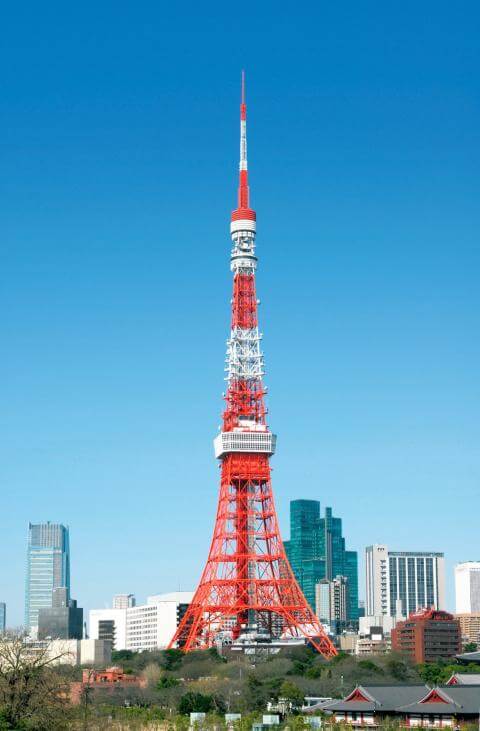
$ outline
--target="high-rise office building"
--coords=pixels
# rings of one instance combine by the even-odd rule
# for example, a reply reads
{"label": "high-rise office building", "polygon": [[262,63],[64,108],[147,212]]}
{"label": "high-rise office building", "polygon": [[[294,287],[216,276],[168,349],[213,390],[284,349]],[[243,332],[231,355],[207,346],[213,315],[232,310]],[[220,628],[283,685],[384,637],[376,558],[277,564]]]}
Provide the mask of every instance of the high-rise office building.
{"label": "high-rise office building", "polygon": [[325,557],[321,555],[319,539],[320,519],[320,502],[312,500],[296,500],[290,502],[290,540],[283,542],[287,556],[298,583],[311,607],[315,608],[315,587],[322,579],[327,578]]}
{"label": "high-rise office building", "polygon": [[315,586],[323,579],[331,581],[338,576],[347,577],[347,621],[358,621],[358,559],[356,551],[345,550],[345,540],[342,534],[342,519],[333,516],[331,508],[326,507],[324,517],[320,517],[320,502],[313,500],[296,500],[290,502],[290,540],[284,543],[290,564],[310,606],[316,608]]}
{"label": "high-rise office building", "polygon": [[366,616],[380,615],[404,616],[423,608],[445,609],[445,581],[444,554],[436,552],[397,552],[389,551],[386,545],[375,544],[366,548]]}
{"label": "high-rise office building", "polygon": [[360,616],[360,611],[358,593],[358,552],[349,550],[344,552],[344,560],[343,575],[348,579],[347,590],[347,620],[358,620]]}
{"label": "high-rise office building", "polygon": [[475,613],[480,612],[480,562],[469,561],[455,565],[455,587],[456,609],[456,613]]}
{"label": "high-rise office building", "polygon": [[323,579],[317,583],[315,588],[316,598],[315,606],[316,614],[322,623],[323,624],[329,625],[331,620],[330,591],[330,581],[327,579]]}
{"label": "high-rise office building", "polygon": [[0,633],[4,632],[6,628],[6,603],[4,602],[0,602]]}
{"label": "high-rise office building", "polygon": [[316,613],[322,623],[329,625],[335,629],[345,625],[347,618],[347,611],[348,579],[344,576],[337,576],[334,580],[322,579],[316,586]]}
{"label": "high-rise office building", "polygon": [[48,608],[52,606],[52,593],[55,588],[65,587],[69,599],[70,587],[70,568],[69,529],[62,524],[48,523],[29,524],[26,580],[25,603],[25,628],[32,634],[36,633],[38,626],[38,613],[41,608]]}

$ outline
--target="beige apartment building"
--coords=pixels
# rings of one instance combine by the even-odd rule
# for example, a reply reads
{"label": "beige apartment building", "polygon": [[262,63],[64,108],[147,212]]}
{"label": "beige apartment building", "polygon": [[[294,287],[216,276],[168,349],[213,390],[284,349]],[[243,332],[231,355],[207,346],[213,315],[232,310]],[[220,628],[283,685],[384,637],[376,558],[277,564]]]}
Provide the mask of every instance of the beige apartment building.
{"label": "beige apartment building", "polygon": [[455,614],[455,618],[459,620],[461,631],[462,643],[464,644],[472,642],[480,646],[480,612],[474,612],[472,613],[459,613]]}

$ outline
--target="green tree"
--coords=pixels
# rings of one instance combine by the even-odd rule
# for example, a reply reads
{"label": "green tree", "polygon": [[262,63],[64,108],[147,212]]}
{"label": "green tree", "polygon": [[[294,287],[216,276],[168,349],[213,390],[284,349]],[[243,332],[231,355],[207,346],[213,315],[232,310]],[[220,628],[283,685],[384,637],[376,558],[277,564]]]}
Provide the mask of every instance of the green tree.
{"label": "green tree", "polygon": [[191,691],[181,696],[178,708],[179,713],[186,716],[192,712],[203,712],[207,713],[213,711],[217,707],[213,696]]}
{"label": "green tree", "polygon": [[331,658],[330,662],[336,664],[349,659],[350,655],[349,654],[345,652],[340,650],[337,654],[337,655]]}
{"label": "green tree", "polygon": [[306,672],[310,665],[294,658],[293,662],[292,667],[287,673],[289,675],[298,675],[303,676]]}
{"label": "green tree", "polygon": [[133,658],[135,653],[129,650],[121,650],[115,651],[115,649],[112,653],[112,662],[116,664],[117,663],[121,663],[129,661]]}
{"label": "green tree", "polygon": [[162,690],[175,687],[179,684],[179,680],[172,676],[163,675],[165,676],[160,677],[156,685],[158,690]]}
{"label": "green tree", "polygon": [[302,690],[295,684],[289,681],[284,681],[281,685],[278,692],[278,697],[286,700],[291,703],[294,708],[297,708],[302,706],[304,702],[304,694]]}
{"label": "green tree", "polygon": [[446,682],[451,675],[458,669],[456,665],[450,665],[441,661],[437,661],[439,662],[425,663],[417,665],[417,671],[424,682],[430,685],[437,685]]}
{"label": "green tree", "polygon": [[48,647],[33,654],[21,637],[1,637],[0,642],[0,699],[1,719],[4,727],[14,729],[31,729],[35,731],[55,731],[67,728],[68,718],[68,700],[69,685],[66,678],[57,673],[52,666],[63,660],[67,662],[66,652],[60,652],[55,656],[51,655]]}
{"label": "green tree", "polygon": [[386,666],[387,670],[396,680],[403,681],[408,678],[408,667],[405,662],[401,660],[394,657],[390,657],[387,661]]}
{"label": "green tree", "polygon": [[263,709],[268,698],[271,693],[267,692],[263,684],[254,673],[249,673],[246,680],[244,694],[244,698],[245,704],[248,709],[259,710]]}
{"label": "green tree", "polygon": [[464,648],[464,652],[476,652],[478,648],[478,647],[477,643],[473,642],[468,642],[470,643],[465,644]]}
{"label": "green tree", "polygon": [[317,665],[313,665],[306,670],[305,675],[307,677],[311,679],[317,679],[321,677],[322,675],[322,670],[321,666]]}
{"label": "green tree", "polygon": [[172,648],[164,651],[162,660],[163,660],[162,664],[165,670],[172,670],[176,669],[180,666],[183,659],[185,655],[182,650],[176,648]]}
{"label": "green tree", "polygon": [[375,663],[372,660],[366,659],[358,661],[358,667],[369,672],[373,672],[379,674],[383,674],[384,672],[382,668],[381,668]]}

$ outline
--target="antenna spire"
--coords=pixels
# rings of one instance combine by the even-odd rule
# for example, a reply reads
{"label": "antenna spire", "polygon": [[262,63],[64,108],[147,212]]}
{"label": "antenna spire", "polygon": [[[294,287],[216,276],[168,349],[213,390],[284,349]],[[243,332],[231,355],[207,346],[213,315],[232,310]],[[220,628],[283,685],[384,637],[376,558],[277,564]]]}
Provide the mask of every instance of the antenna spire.
{"label": "antenna spire", "polygon": [[239,168],[240,172],[238,198],[238,205],[239,209],[249,209],[249,203],[248,171],[247,152],[246,119],[247,114],[247,110],[245,98],[245,71],[242,69],[241,80],[241,94],[240,117],[240,161]]}

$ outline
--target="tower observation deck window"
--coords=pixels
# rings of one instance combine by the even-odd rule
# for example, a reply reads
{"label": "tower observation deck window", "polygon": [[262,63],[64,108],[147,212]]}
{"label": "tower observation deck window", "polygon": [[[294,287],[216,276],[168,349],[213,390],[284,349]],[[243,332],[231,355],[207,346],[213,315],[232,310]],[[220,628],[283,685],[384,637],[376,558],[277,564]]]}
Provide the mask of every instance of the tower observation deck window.
{"label": "tower observation deck window", "polygon": [[214,441],[215,456],[218,458],[228,452],[247,452],[273,454],[275,450],[276,436],[269,432],[247,431],[243,432],[223,432],[218,435]]}

